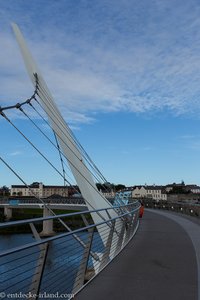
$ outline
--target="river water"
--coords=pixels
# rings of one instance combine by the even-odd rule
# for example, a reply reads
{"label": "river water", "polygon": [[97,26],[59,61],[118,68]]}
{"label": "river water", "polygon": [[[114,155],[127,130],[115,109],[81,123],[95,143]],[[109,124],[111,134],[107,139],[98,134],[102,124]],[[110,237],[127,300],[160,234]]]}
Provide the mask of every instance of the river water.
{"label": "river water", "polygon": [[[48,252],[42,279],[40,290],[43,293],[71,293],[73,286],[83,255],[83,248],[77,240],[75,240],[73,236],[68,236],[54,241],[49,244]],[[0,258],[0,292],[4,291],[6,295],[9,293],[27,293],[30,289],[33,279],[41,250],[38,245],[27,249],[23,250],[1,257]],[[0,252],[27,244],[36,241],[31,234],[11,234],[9,235],[4,235],[0,236]],[[94,236],[93,252],[97,246],[99,246],[99,238],[97,232]],[[85,243],[87,240],[87,233],[82,233],[78,235]],[[90,257],[89,263],[92,267],[92,261]]]}

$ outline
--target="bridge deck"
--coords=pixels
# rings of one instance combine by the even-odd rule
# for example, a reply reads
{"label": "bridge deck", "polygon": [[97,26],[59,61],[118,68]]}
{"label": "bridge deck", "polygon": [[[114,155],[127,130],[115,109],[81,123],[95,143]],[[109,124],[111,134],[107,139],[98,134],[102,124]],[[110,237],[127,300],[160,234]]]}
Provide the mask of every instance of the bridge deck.
{"label": "bridge deck", "polygon": [[98,300],[102,299],[119,300],[123,299],[130,300],[195,300],[200,299],[198,295],[200,273],[198,278],[200,263],[200,226],[189,220],[179,216],[164,212],[146,211],[135,237],[110,265],[106,268],[77,295],[75,300]]}

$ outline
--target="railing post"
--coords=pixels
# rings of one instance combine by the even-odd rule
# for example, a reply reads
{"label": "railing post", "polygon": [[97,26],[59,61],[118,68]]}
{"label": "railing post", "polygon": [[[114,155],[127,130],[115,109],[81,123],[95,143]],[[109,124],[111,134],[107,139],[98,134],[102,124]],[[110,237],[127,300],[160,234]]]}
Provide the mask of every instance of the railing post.
{"label": "railing post", "polygon": [[128,237],[129,239],[133,236],[135,229],[137,226],[138,221],[139,217],[140,210],[138,209],[136,212],[132,213],[132,217],[130,225],[129,237]]}
{"label": "railing post", "polygon": [[125,221],[123,221],[123,222],[119,236],[119,237],[116,248],[114,256],[116,256],[120,251],[121,250],[124,238],[125,229],[126,225],[125,227]]}
{"label": "railing post", "polygon": [[73,288],[73,294],[75,293],[84,285],[86,273],[87,273],[87,268],[90,252],[93,239],[94,231],[94,227],[88,230],[88,240],[84,249],[84,251],[82,259],[75,281]]}
{"label": "railing post", "polygon": [[[25,280],[27,280],[28,289],[25,285],[23,288],[27,291],[29,300],[38,300],[41,291],[46,289],[51,291],[55,288],[60,289],[61,286],[67,291],[74,293],[79,292],[86,282],[98,274],[123,248],[128,242],[137,228],[139,210],[139,206],[130,210],[130,206],[124,206],[120,209],[121,213],[117,217],[113,217],[108,209],[96,210],[89,212],[92,213],[102,211],[108,215],[109,220],[102,219],[98,224],[91,224],[87,219],[88,211],[76,213],[75,215],[82,215],[85,226],[75,231],[67,232],[63,233],[59,236],[48,238],[42,241],[33,223],[33,219],[30,220],[16,221],[11,224],[0,224],[0,228],[17,224],[30,224],[34,236],[36,241],[30,245],[24,245],[18,248],[20,258],[20,250],[22,259],[18,260],[17,268],[19,269]],[[68,242],[68,237],[73,237],[80,243],[83,248],[76,248],[76,243],[72,247],[72,252],[68,253],[66,265],[59,264],[61,260],[55,262],[55,271],[52,267],[52,273],[55,272],[55,283],[54,279],[49,281],[49,274],[46,273],[46,260],[48,256],[48,244],[56,240],[64,241]],[[80,264],[72,269],[74,271],[69,274],[66,269],[74,259],[75,252],[79,254]],[[16,277],[11,277],[10,287],[15,286],[13,291],[20,289],[21,282],[16,273]],[[65,217],[71,217],[73,213],[60,216],[42,218],[38,218],[35,222],[59,219]],[[15,248],[0,253],[1,259],[6,255],[14,255],[15,259]],[[24,270],[23,268],[26,264],[28,254],[31,258],[30,263],[32,264],[30,270]],[[103,233],[103,239],[94,239],[96,228]],[[98,252],[93,253],[92,244],[97,241],[96,247]],[[26,249],[33,249],[38,254],[32,256],[32,251],[25,253]],[[61,267],[66,271],[57,275],[57,268]],[[58,254],[63,261],[66,259],[65,252],[61,255],[60,251]],[[78,233],[84,233],[84,240],[80,239]],[[86,233],[85,229],[88,229],[88,233]],[[7,264],[6,260],[2,263]],[[9,266],[8,273],[11,268]],[[8,282],[9,278],[5,280]],[[73,284],[71,280],[73,278]],[[57,280],[59,284],[57,286]]]}
{"label": "railing post", "polygon": [[40,249],[41,251],[38,260],[37,265],[34,276],[33,275],[32,283],[30,289],[30,297],[27,299],[33,300],[37,300],[39,296],[40,289],[42,278],[42,277],[44,270],[46,260],[48,251],[48,243],[45,243]]}
{"label": "railing post", "polygon": [[[35,270],[35,274],[33,276],[32,282],[30,288],[30,294],[28,299],[33,300],[37,300],[39,296],[40,288],[43,274],[45,266],[46,259],[47,257],[49,243],[46,243],[39,246],[40,250],[39,259],[38,257],[37,265]],[[30,226],[33,234],[36,240],[41,240],[41,239],[33,223],[30,223]]]}
{"label": "railing post", "polygon": [[131,236],[132,230],[133,227],[134,229],[133,223],[134,225],[134,217],[132,212],[130,220],[128,221],[130,222],[127,222],[126,234],[125,239],[125,244],[128,242]]}
{"label": "railing post", "polygon": [[112,223],[108,237],[106,244],[104,253],[102,259],[100,266],[100,270],[108,263],[109,259],[110,250],[112,245],[112,240],[115,227],[115,221],[116,220],[112,221]]}
{"label": "railing post", "polygon": [[135,228],[136,228],[139,216],[139,210],[133,214],[132,217],[132,223],[130,235],[132,238],[132,236],[134,233]]}
{"label": "railing post", "polygon": [[85,225],[85,226],[89,226],[89,224],[84,214],[81,214],[82,219]]}

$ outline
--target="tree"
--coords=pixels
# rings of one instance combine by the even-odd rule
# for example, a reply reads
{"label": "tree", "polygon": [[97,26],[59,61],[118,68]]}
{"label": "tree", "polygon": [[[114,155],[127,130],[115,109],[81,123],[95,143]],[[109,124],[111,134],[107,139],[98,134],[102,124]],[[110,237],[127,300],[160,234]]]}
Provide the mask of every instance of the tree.
{"label": "tree", "polygon": [[122,190],[123,190],[127,187],[126,186],[122,184],[118,184],[115,186],[115,190],[116,192]]}
{"label": "tree", "polygon": [[107,190],[107,186],[105,184],[97,183],[96,184],[98,190],[103,192]]}
{"label": "tree", "polygon": [[3,196],[9,196],[10,194],[9,188],[8,187],[4,185],[4,187],[3,185],[0,189],[0,194]]}
{"label": "tree", "polygon": [[185,190],[183,186],[173,186],[173,188],[170,192],[169,190],[169,194],[187,194],[190,192],[186,190]]}

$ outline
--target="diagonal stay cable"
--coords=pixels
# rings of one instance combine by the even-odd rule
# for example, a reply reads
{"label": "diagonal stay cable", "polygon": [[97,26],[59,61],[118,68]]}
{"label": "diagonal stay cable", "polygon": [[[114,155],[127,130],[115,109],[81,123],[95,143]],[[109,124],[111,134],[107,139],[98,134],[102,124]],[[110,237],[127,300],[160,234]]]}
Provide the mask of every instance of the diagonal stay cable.
{"label": "diagonal stay cable", "polygon": [[[55,148],[59,151],[60,151],[63,156],[67,159],[65,154],[60,150],[59,149],[51,140],[41,129],[26,113],[26,116],[38,130],[42,133]],[[49,127],[52,131],[52,127],[50,125],[40,113],[33,105],[32,103],[29,103],[34,110],[42,119]],[[69,149],[77,158],[78,159],[80,160],[78,156],[76,154],[71,148],[63,139],[59,134],[56,134],[60,139]],[[96,179],[98,182],[98,179],[95,174],[92,174]],[[60,128],[57,123],[56,124],[62,132],[64,135],[64,132]],[[88,169],[88,170],[91,174],[91,172],[86,165],[85,167]],[[39,105],[41,104],[36,100]],[[67,139],[69,138],[65,135],[65,136]],[[79,170],[80,175],[84,176],[80,173],[80,171]],[[25,115],[24,109],[23,112]],[[52,120],[52,121],[56,122],[53,120]],[[78,190],[77,192],[79,193]],[[54,133],[55,135],[55,132]]]}
{"label": "diagonal stay cable", "polygon": [[63,175],[62,174],[50,161],[34,144],[27,138],[19,128],[17,128],[13,122],[2,112],[0,112],[0,113],[12,126],[13,127],[17,130],[20,135],[22,135],[23,138],[35,149],[50,166],[63,178]]}
{"label": "diagonal stay cable", "polygon": [[[104,196],[96,189],[95,188],[90,182],[70,160],[70,163],[86,181],[95,191],[96,192],[105,200]],[[76,157],[80,160],[78,156],[74,152],[64,140],[57,134],[58,136],[61,140],[72,152]],[[65,134],[55,121],[49,116],[49,117],[53,123],[54,122],[63,133],[66,138],[72,143]],[[93,209],[94,207],[84,198],[87,204],[88,203]],[[40,115],[45,122],[51,127],[47,121]],[[36,100],[37,102],[40,106],[43,110],[43,108],[40,103],[39,103],[37,99]],[[116,209],[113,210],[118,214],[118,210]],[[85,166],[88,170],[91,174],[91,171],[88,169],[86,165]],[[62,153],[65,158],[68,159],[64,156],[66,155]],[[102,216],[100,217],[105,220]],[[40,97],[38,93],[36,94]],[[53,110],[52,113],[53,114],[54,114]],[[95,176],[94,174],[91,175]],[[62,126],[64,126],[63,123]],[[107,198],[106,201],[108,201]],[[59,120],[58,121],[59,123]],[[107,211],[106,212],[107,214]],[[110,224],[109,225],[110,227]]]}
{"label": "diagonal stay cable", "polygon": [[[49,138],[47,134],[45,134],[42,130],[28,115],[22,108],[20,109],[24,114],[30,121],[40,132],[60,153],[60,154],[66,158],[65,156],[60,149],[59,144],[55,145],[53,141]],[[31,107],[42,119],[54,133],[55,136],[55,132],[54,132],[49,124],[36,108],[31,104],[33,103],[28,103]],[[78,193],[81,193],[69,182],[66,178],[67,183]],[[64,165],[69,169],[69,166],[62,160]],[[71,179],[69,180],[74,180],[68,175],[67,176]],[[34,98],[34,100],[38,100],[36,99]],[[66,176],[66,171],[65,174]],[[63,167],[64,169],[64,166]]]}
{"label": "diagonal stay cable", "polygon": [[[90,182],[80,171],[70,160],[70,163],[78,172],[89,184],[101,197],[105,200],[103,195],[98,191],[98,189],[96,190],[95,188]],[[71,152],[76,156],[79,161],[80,159],[67,143],[63,140],[63,138],[59,137],[61,136],[57,134],[57,135],[60,139]],[[56,124],[58,127],[69,141],[72,143],[62,130],[58,125],[53,119],[49,117],[54,124]],[[91,172],[85,164],[86,169],[95,177],[95,175],[91,173]],[[46,120],[44,119],[45,123],[46,121],[49,127],[50,126],[51,129],[51,127]],[[64,156],[66,155],[62,153],[65,158],[68,159]],[[40,104],[38,101],[37,102]],[[53,115],[53,112],[52,113]]]}
{"label": "diagonal stay cable", "polygon": [[[69,134],[73,141],[82,153],[82,154],[90,166],[98,175],[101,179],[102,181],[107,182],[106,178],[103,175],[91,159],[87,153],[75,137],[71,129],[65,126],[66,124],[63,118],[60,114],[57,108],[52,101],[50,96],[46,89],[42,87],[39,83],[39,81],[37,73],[32,74],[34,75],[36,84],[36,95],[38,95],[41,99],[42,101],[42,98],[39,93],[41,93],[45,98],[47,102],[50,107],[47,106],[46,103],[43,102],[43,104],[45,104],[47,108],[53,115],[57,120],[56,124],[59,123],[60,123],[65,130],[67,130],[68,134]],[[37,102],[42,108],[44,111],[44,109],[41,105],[36,98],[35,99]],[[70,139],[64,134],[63,130],[62,132],[67,139]],[[55,120],[50,119],[53,121]],[[70,142],[71,144],[71,141],[69,140]],[[55,114],[56,112],[56,116]]]}
{"label": "diagonal stay cable", "polygon": [[[16,105],[1,107],[0,105],[0,113],[3,117],[3,113],[2,112],[6,110],[15,109],[13,108],[21,109],[22,111],[22,106],[25,106],[23,105],[28,104],[34,108],[34,106],[32,106],[31,101],[34,100],[38,100],[35,97],[37,93],[38,85],[36,84],[35,90],[32,96],[25,101],[20,103],[14,104]],[[69,185],[79,193],[79,191],[74,188],[68,180],[67,182]],[[39,130],[39,127],[38,128]]]}
{"label": "diagonal stay cable", "polygon": [[[43,103],[48,109],[52,114],[56,120],[56,124],[60,123],[64,129],[67,129],[68,134],[69,134],[73,141],[77,146],[82,153],[83,157],[84,156],[88,163],[96,172],[99,176],[104,182],[107,181],[106,179],[100,171],[96,166],[89,156],[80,143],[79,143],[70,129],[71,128],[66,128],[65,124],[66,124],[63,118],[60,120],[58,115],[57,114],[58,112],[56,107],[56,112],[55,110],[55,106],[51,103],[51,99],[45,89],[43,89],[39,83],[38,79],[36,79],[38,88],[36,94],[42,99],[41,95],[47,100],[49,106],[46,105],[46,103]],[[38,101],[36,98],[37,103],[42,107],[43,111],[44,109]],[[65,137],[69,139],[65,134],[66,133],[62,132],[65,136]],[[51,117],[51,120],[55,122]],[[61,127],[60,130],[62,130]],[[35,76],[37,75],[36,73]]]}
{"label": "diagonal stay cable", "polygon": [[[57,145],[49,138],[47,134],[46,135],[42,129],[41,131],[41,129],[28,115],[22,108],[19,108],[23,113],[31,122],[40,132],[56,149],[60,152],[60,154],[66,158],[64,159],[67,159],[65,155],[61,150],[59,145],[58,142],[57,143]],[[39,115],[42,119],[47,124],[52,131],[52,127],[49,124],[37,110],[38,109],[34,109],[36,108],[31,104],[31,106]],[[65,145],[69,147],[69,149],[73,152],[71,149],[60,136],[55,134],[54,130],[53,132],[56,140],[57,141],[57,136],[61,139],[63,143],[65,143]],[[76,157],[79,159],[77,156]],[[76,191],[78,192],[77,189]],[[75,153],[74,155],[76,155]]]}
{"label": "diagonal stay cable", "polygon": [[[18,103],[15,105],[11,107],[8,107],[0,108],[0,113],[15,129],[27,140],[40,155],[48,162],[59,175],[63,178],[63,176],[60,172],[41,152],[24,134],[17,128],[14,124],[3,112],[3,110],[14,108],[18,108],[18,109],[23,105],[29,103],[29,105],[32,99],[36,99],[35,97],[36,93],[38,96],[38,88],[39,90],[38,82],[36,82],[36,85],[34,93],[29,99],[22,103]],[[83,176],[86,181],[90,184],[92,188],[94,188],[97,193],[104,199],[103,195],[97,190],[95,188],[87,179],[74,165],[70,162],[73,166],[80,174],[82,176]],[[63,120],[63,121],[65,125],[64,118]],[[101,215],[100,213],[101,218],[103,218]],[[64,126],[63,123],[62,126]],[[68,146],[67,143],[66,146]]]}
{"label": "diagonal stay cable", "polygon": [[[18,107],[24,114],[40,131],[53,145],[58,151],[58,149],[54,143],[49,138],[38,126],[33,120],[29,118],[29,117],[24,111],[22,108]],[[66,182],[78,193],[80,193],[76,188],[72,186],[70,182],[65,178]],[[84,198],[85,202],[91,206],[91,208],[95,210],[95,207],[87,201],[88,200]],[[105,221],[106,220],[99,212],[95,212]],[[64,178],[62,174],[55,168],[59,174],[60,175]],[[38,152],[39,150],[39,154],[41,154],[43,158],[44,158],[44,157],[40,151],[39,149]],[[26,138],[24,134],[20,132],[23,136],[24,137]],[[50,161],[51,166],[55,167],[53,165],[53,163],[52,165]],[[34,146],[30,141],[28,142],[30,142],[32,146]],[[18,130],[14,124],[13,124],[16,129]],[[48,158],[47,161],[49,162]],[[35,146],[34,148],[36,149]]]}
{"label": "diagonal stay cable", "polygon": [[[41,201],[45,208],[46,208],[55,216],[57,216],[53,210],[39,197],[34,193],[30,187],[22,178],[4,159],[0,156],[0,159],[9,170],[25,185],[28,189],[31,194],[37,199]],[[76,234],[73,234],[74,237],[85,249],[86,245]],[[72,231],[65,223],[62,219],[58,217],[58,219],[65,228],[70,232]],[[98,256],[97,254],[92,252],[92,256],[93,256],[95,260],[99,260]]]}
{"label": "diagonal stay cable", "polygon": [[[50,120],[54,123],[63,134],[70,143],[73,144],[71,140],[70,142],[69,136],[68,138],[65,133],[62,129],[58,124],[59,122],[63,127],[64,128],[65,128],[63,124],[57,119],[56,121],[49,116]],[[60,137],[61,136],[57,134],[57,135],[60,139],[65,145],[73,154],[74,155],[76,156],[79,161],[80,159],[67,143]],[[92,188],[94,188],[96,192],[97,192],[93,185],[91,185],[91,184],[80,171],[81,170],[79,170],[70,162],[75,168],[79,173],[82,177],[83,176],[86,181],[90,184]],[[91,172],[91,169],[90,171],[86,165],[85,166],[86,168],[90,173],[93,176],[98,180],[95,175]],[[54,112],[55,111],[51,111],[52,115],[56,118],[55,119],[57,118]],[[104,196],[98,191],[98,192],[103,199],[105,200]],[[45,103],[45,107],[46,106],[48,110],[50,110],[48,106]],[[37,100],[37,104],[38,102],[41,107],[42,107],[40,103]],[[39,94],[37,95],[40,97],[42,97]]]}
{"label": "diagonal stay cable", "polygon": [[[56,149],[57,150],[59,151],[59,149],[51,140],[41,129],[28,115],[21,107],[18,108],[30,121],[41,133]],[[66,178],[62,173],[62,176],[64,180],[64,182],[67,182],[70,186],[71,184]],[[59,174],[60,175],[61,175],[60,171]],[[76,191],[78,192],[77,189]],[[64,170],[64,167],[63,168]]]}
{"label": "diagonal stay cable", "polygon": [[63,173],[64,181],[64,187],[66,184],[66,174],[64,166],[64,162],[62,157],[62,153],[58,142],[57,137],[54,131],[53,131],[56,143],[57,148],[58,150],[61,163],[61,165]]}
{"label": "diagonal stay cable", "polygon": [[[23,134],[14,124],[3,112],[0,112],[1,115],[16,129],[24,138],[39,154],[43,157],[48,164],[50,164],[50,165],[63,179],[63,174],[52,164],[38,148]],[[100,217],[105,221],[106,219],[102,216],[100,212],[96,212],[99,216]],[[90,205],[92,209],[96,209],[87,201],[88,200],[84,198],[85,202]],[[106,225],[110,226],[109,224]],[[81,173],[80,174],[83,176]],[[85,179],[87,180],[86,177]],[[68,183],[71,185],[69,182]]]}
{"label": "diagonal stay cable", "polygon": [[[86,165],[86,167],[90,173],[94,176],[98,183],[100,178],[103,182],[104,180],[104,179],[95,169],[88,160],[86,156],[82,153],[82,151],[74,138],[70,133],[68,129],[68,128],[64,127],[64,126],[60,121],[53,110],[51,110],[44,102],[44,104],[51,112],[53,116],[56,120],[56,121],[52,118],[49,115],[50,120],[54,123],[65,137],[70,143],[71,144],[73,145],[72,141],[69,138],[65,133],[63,129],[66,129],[67,129],[67,131],[70,136],[75,144],[76,145],[80,148],[78,149],[81,150],[81,153],[88,163],[93,170],[94,171],[96,172],[99,177],[99,178],[93,173],[91,171]],[[62,141],[65,145],[73,154],[75,156],[80,160],[80,159],[77,155],[65,141],[57,134],[57,135]],[[31,104],[34,110],[40,114],[40,115],[47,124],[51,127],[49,124],[36,109],[32,104]],[[44,110],[44,109],[38,100],[36,98],[36,101],[40,107]],[[45,96],[43,95],[43,97],[47,97]],[[62,130],[61,125],[63,128]],[[39,94],[38,96],[40,97]]]}
{"label": "diagonal stay cable", "polygon": [[18,108],[19,105],[20,107],[26,104],[30,104],[33,99],[35,100],[35,96],[37,95],[38,87],[38,82],[36,81],[35,89],[31,97],[27,99],[27,100],[20,103],[14,104],[16,105],[1,107],[0,105],[0,113],[6,110],[17,108]]}

